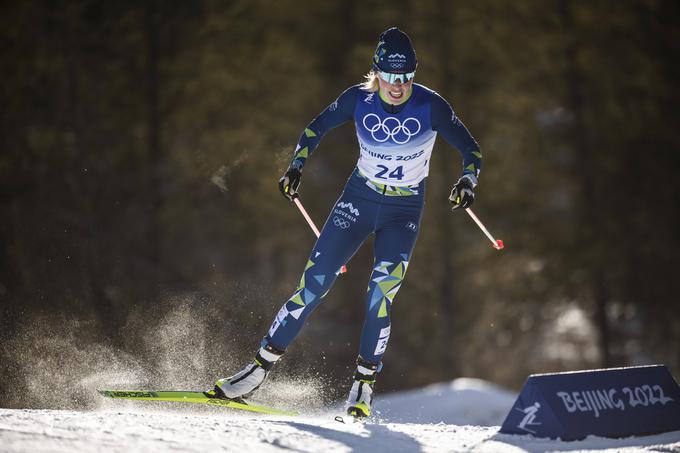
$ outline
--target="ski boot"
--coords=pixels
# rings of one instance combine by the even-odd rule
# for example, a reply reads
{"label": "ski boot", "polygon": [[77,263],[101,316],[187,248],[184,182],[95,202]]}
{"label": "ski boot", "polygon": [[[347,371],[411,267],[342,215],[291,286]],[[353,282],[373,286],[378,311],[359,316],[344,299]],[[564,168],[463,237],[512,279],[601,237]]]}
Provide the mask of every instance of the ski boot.
{"label": "ski boot", "polygon": [[368,417],[371,415],[371,406],[373,399],[373,390],[379,365],[367,362],[360,358],[357,361],[357,369],[347,402],[347,413],[357,419]]}
{"label": "ski boot", "polygon": [[247,365],[244,369],[232,376],[225,378],[218,379],[213,390],[208,392],[209,396],[213,396],[219,398],[241,401],[250,396],[257,390],[266,378],[276,361],[280,358],[284,351],[279,350],[271,345],[265,345],[258,352],[253,362]]}

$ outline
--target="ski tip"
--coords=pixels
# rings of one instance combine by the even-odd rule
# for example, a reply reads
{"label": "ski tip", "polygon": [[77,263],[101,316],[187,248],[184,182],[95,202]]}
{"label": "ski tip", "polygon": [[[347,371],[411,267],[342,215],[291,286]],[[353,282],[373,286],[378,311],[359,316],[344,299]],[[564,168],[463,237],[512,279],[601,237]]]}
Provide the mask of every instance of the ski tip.
{"label": "ski tip", "polygon": [[495,248],[498,250],[500,250],[504,249],[504,244],[502,240],[501,239],[497,239],[495,244],[494,247]]}

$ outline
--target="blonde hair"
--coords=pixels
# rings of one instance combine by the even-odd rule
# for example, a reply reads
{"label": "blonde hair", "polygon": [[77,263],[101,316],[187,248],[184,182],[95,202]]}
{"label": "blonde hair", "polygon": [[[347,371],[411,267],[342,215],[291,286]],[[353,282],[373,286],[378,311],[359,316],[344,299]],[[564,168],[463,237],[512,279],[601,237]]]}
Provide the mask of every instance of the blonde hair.
{"label": "blonde hair", "polygon": [[365,80],[361,85],[361,89],[370,92],[375,92],[379,91],[378,75],[373,69],[364,76]]}

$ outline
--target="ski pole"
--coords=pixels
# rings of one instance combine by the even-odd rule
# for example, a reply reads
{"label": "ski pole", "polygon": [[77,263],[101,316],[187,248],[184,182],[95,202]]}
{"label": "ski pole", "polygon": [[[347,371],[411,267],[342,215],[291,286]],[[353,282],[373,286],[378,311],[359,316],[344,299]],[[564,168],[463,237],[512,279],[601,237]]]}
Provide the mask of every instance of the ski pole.
{"label": "ski pole", "polygon": [[465,210],[475,222],[487,237],[492,243],[495,249],[500,250],[504,248],[503,241],[500,239],[496,240],[489,232],[486,228],[478,218],[472,211],[470,208],[466,208]]}
{"label": "ski pole", "polygon": [[[302,214],[317,237],[320,237],[320,233],[318,229],[311,218],[306,211],[303,206],[299,199],[299,196],[294,196],[293,200],[296,205]],[[341,268],[340,273],[344,273],[348,271],[344,264]]]}

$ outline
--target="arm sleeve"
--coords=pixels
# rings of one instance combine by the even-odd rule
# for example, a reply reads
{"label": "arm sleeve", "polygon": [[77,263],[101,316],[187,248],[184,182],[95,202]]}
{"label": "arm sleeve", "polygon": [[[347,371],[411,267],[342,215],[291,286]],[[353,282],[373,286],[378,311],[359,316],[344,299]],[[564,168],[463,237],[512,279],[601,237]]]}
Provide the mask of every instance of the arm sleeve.
{"label": "arm sleeve", "polygon": [[332,129],[341,125],[353,119],[358,87],[354,85],[345,91],[332,103],[307,125],[300,137],[295,150],[291,164],[300,169],[305,165],[306,161],[316,148],[325,134]]}
{"label": "arm sleeve", "polygon": [[481,167],[482,155],[478,144],[465,126],[456,115],[449,103],[445,100],[437,93],[433,93],[433,97],[431,105],[431,110],[432,128],[444,137],[446,142],[455,147],[461,153],[463,160],[463,175],[469,175],[476,186]]}

